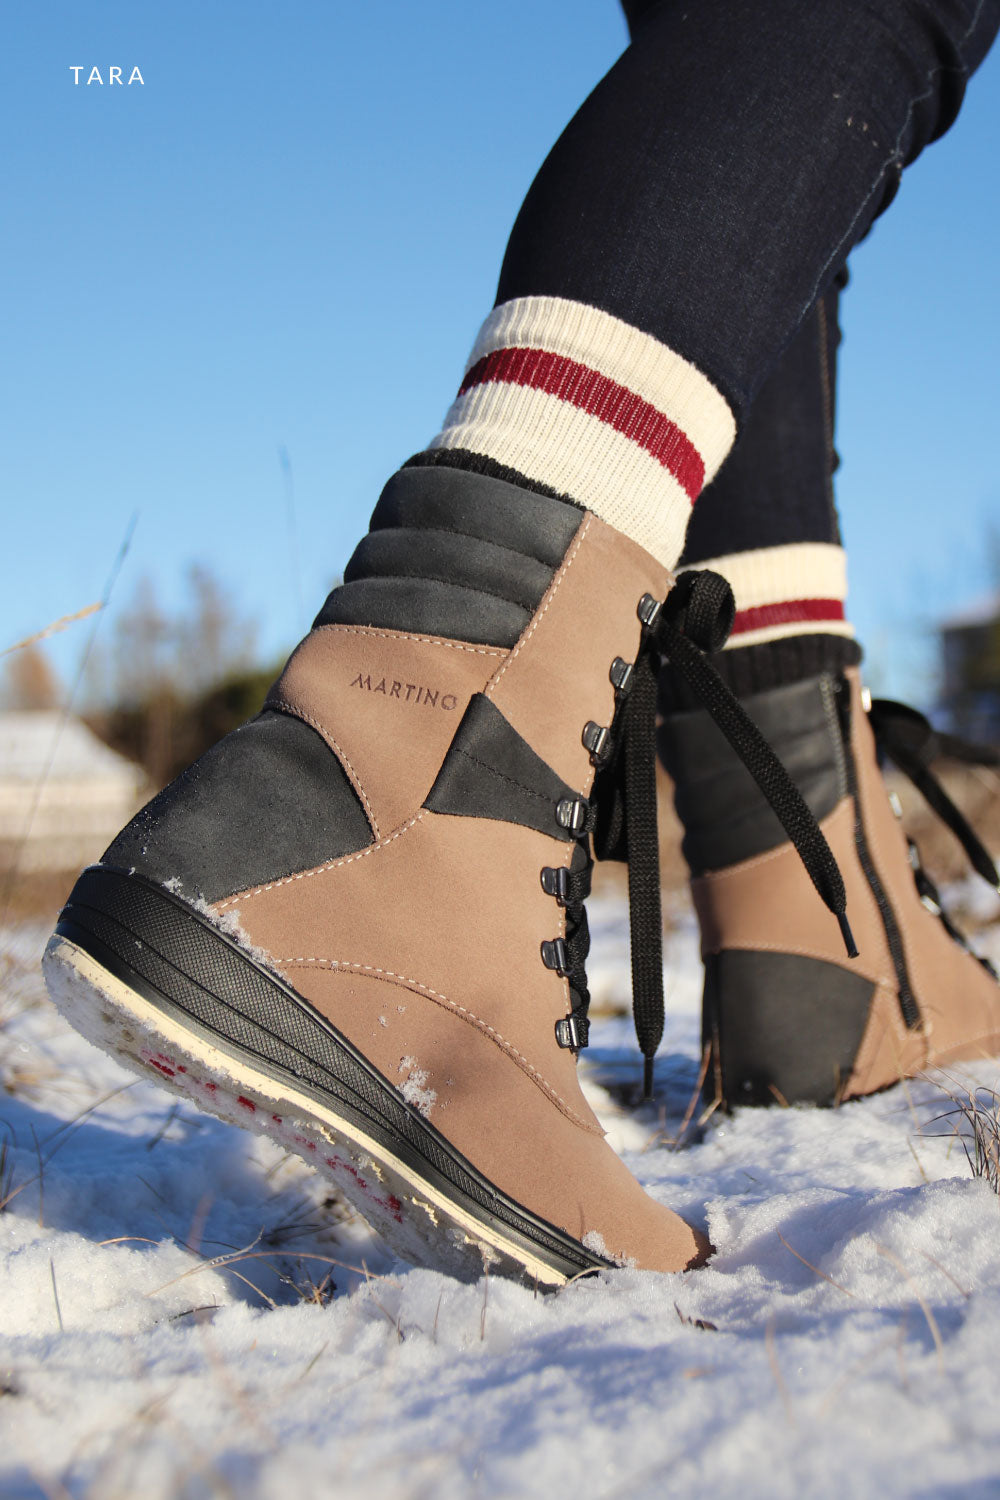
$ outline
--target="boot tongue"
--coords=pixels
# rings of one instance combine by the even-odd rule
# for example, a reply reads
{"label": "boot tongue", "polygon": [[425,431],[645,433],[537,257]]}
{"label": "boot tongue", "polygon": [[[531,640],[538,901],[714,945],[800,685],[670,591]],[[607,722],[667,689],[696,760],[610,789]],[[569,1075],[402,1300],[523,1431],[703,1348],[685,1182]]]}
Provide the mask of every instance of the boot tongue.
{"label": "boot tongue", "polygon": [[585,516],[576,504],[526,489],[497,476],[424,462],[426,454],[390,478],[371,517],[370,529],[346,566],[343,583],[332,591],[314,623],[374,626],[504,648],[513,647],[531,619]]}

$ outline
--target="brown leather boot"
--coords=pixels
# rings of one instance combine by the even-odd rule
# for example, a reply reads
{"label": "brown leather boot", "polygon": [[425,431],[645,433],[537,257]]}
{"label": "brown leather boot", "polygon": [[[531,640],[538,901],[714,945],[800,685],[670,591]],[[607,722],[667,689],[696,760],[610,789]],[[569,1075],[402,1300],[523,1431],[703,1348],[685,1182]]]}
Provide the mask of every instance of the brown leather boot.
{"label": "brown leather boot", "polygon": [[[855,667],[842,674],[825,674],[741,700],[790,772],[833,849],[847,887],[847,905],[860,956],[846,960],[835,920],[819,905],[774,815],[704,712],[666,712],[659,733],[660,754],[673,779],[702,938],[705,973],[703,1028],[711,1056],[708,1090],[725,1105],[809,1102],[829,1104],[879,1090],[928,1067],[1000,1052],[1000,986],[990,965],[974,956],[947,920],[893,813],[879,770],[868,700]],[[883,705],[882,716],[893,752],[920,778],[920,755],[906,746],[920,717],[912,714],[901,735],[896,706]],[[982,873],[997,882],[988,857],[957,819],[955,825]]]}
{"label": "brown leather boot", "polygon": [[[595,743],[613,720],[643,633],[637,602],[667,593],[666,571],[643,550],[591,514],[484,476],[418,468],[394,476],[347,574],[270,693],[263,714],[222,742],[153,801],[78,881],[49,946],[44,967],[51,996],[73,1024],[101,1047],[214,1113],[262,1132],[316,1164],[402,1255],[471,1278],[485,1266],[550,1286],[589,1270],[624,1263],[672,1272],[698,1263],[710,1250],[704,1236],[645,1194],[609,1145],[577,1082],[577,1052],[586,1039],[585,920]],[[406,629],[363,621],[406,618]]]}

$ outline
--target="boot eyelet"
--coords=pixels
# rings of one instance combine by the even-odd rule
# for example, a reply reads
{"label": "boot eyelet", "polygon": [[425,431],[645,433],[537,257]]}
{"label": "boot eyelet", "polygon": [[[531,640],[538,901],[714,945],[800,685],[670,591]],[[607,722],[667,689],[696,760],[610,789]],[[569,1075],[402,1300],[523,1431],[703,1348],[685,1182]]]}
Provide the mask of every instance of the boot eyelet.
{"label": "boot eyelet", "polygon": [[612,663],[609,672],[610,679],[617,692],[623,695],[630,690],[634,670],[632,664],[617,656]]}
{"label": "boot eyelet", "polygon": [[637,614],[643,625],[647,628],[653,627],[662,607],[662,602],[656,599],[651,594],[647,593],[641,597],[637,607]]}
{"label": "boot eyelet", "polygon": [[587,831],[589,818],[589,807],[587,802],[579,798],[562,798],[556,806],[556,820],[560,826],[576,835],[580,835]]}
{"label": "boot eyelet", "polygon": [[559,1047],[575,1051],[579,1051],[588,1045],[589,1023],[588,1019],[581,1014],[571,1014],[555,1022],[555,1029],[556,1042]]}
{"label": "boot eyelet", "polygon": [[541,944],[541,952],[542,960],[546,967],[553,970],[561,977],[567,977],[569,970],[569,958],[565,942],[561,937],[551,940],[544,940]]}
{"label": "boot eyelet", "polygon": [[602,766],[608,757],[610,746],[610,729],[590,720],[585,726],[582,732],[582,743],[589,753],[592,764],[596,767]]}
{"label": "boot eyelet", "polygon": [[569,892],[569,873],[565,867],[544,867],[540,873],[541,886],[545,892],[556,899],[560,906],[564,906],[568,898]]}

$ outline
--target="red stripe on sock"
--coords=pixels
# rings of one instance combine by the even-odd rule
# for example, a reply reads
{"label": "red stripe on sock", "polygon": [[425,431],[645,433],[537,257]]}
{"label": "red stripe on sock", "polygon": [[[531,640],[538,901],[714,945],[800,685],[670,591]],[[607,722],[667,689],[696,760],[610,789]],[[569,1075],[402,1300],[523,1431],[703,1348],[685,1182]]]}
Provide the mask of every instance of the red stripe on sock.
{"label": "red stripe on sock", "polygon": [[758,606],[737,611],[730,634],[734,635],[766,627],[810,621],[841,621],[845,618],[843,601],[834,599],[799,599]]}
{"label": "red stripe on sock", "polygon": [[459,392],[460,396],[476,385],[494,382],[523,386],[551,394],[598,418],[645,449],[674,476],[693,503],[704,484],[704,461],[686,434],[670,419],[632,391],[587,366],[554,353],[528,348],[505,348],[483,357],[467,372]]}

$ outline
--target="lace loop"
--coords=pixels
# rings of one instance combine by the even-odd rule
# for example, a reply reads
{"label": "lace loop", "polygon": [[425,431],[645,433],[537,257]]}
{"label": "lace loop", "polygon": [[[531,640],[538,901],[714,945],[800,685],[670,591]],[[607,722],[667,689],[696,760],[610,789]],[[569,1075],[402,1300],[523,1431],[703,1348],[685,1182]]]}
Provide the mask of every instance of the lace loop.
{"label": "lace loop", "polygon": [[665,600],[661,617],[703,652],[712,653],[722,649],[728,638],[734,622],[736,609],[732,588],[725,578],[708,570],[682,572]]}

